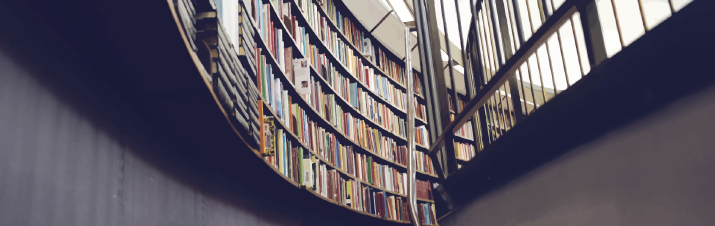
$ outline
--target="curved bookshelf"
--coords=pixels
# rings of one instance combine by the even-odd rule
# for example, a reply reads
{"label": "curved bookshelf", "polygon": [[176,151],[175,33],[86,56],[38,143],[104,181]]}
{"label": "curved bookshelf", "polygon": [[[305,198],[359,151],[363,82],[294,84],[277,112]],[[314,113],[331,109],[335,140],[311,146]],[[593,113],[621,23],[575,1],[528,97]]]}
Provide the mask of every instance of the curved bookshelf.
{"label": "curved bookshelf", "polygon": [[[337,27],[334,22],[327,14],[322,7],[317,7],[319,12],[326,20],[328,25],[331,26],[341,39],[348,43],[348,46],[355,51],[358,51],[358,48],[355,46],[353,44]],[[396,81],[386,73],[376,66],[376,64],[368,59],[362,55],[358,55],[364,62],[368,62],[369,66],[375,69],[379,73],[383,75],[389,79],[393,83],[399,87],[400,89],[405,90],[405,85],[401,83]],[[355,24],[360,24],[359,22]]]}
{"label": "curved bookshelf", "polygon": [[[326,52],[329,57],[338,65],[342,72],[349,76],[350,80],[356,82],[368,92],[394,111],[406,115],[405,110],[398,107],[388,102],[372,90],[367,88],[368,86],[354,76],[342,62],[340,62],[333,52],[328,48],[324,41],[319,38],[318,34],[313,27],[309,26],[305,26],[306,30],[310,31],[309,34],[314,38],[319,41],[318,43],[321,49]],[[292,4],[293,9],[298,12],[300,12],[296,18],[299,18],[301,23],[308,24],[308,20],[303,11],[296,5]],[[365,58],[361,55],[357,55],[366,61],[371,62]],[[387,76],[383,76],[391,80],[393,84],[397,84]],[[373,66],[371,67],[377,71],[379,68]],[[335,30],[334,32],[341,34],[339,30]],[[353,45],[349,42],[345,40],[345,43],[349,43],[349,45]],[[352,46],[353,50],[358,51]],[[384,71],[380,73],[384,75]],[[329,20],[326,16],[326,21]],[[291,39],[292,43],[293,41],[292,37]]]}
{"label": "curved bookshelf", "polygon": [[[230,114],[221,103],[221,101],[214,89],[211,81],[207,79],[211,77],[205,69],[197,54],[192,48],[188,36],[182,28],[182,23],[176,10],[172,0],[167,0],[174,21],[178,29],[186,49],[190,56],[204,84],[224,118],[233,131],[251,152],[282,178],[293,186],[307,191],[330,203],[346,208],[363,215],[372,217],[391,222],[403,224],[410,222],[384,218],[380,216],[355,209],[323,196],[291,179],[280,172],[267,161],[263,158],[263,154],[258,150],[250,145],[247,138],[239,130],[231,118]],[[318,118],[325,127],[331,127],[332,132],[344,140],[349,141],[349,144],[365,153],[375,157],[381,162],[387,163],[405,170],[406,166],[390,160],[361,146],[332,125],[324,118],[304,99],[302,95],[298,95],[294,85],[285,86],[289,92],[302,98],[297,98],[300,105],[304,106],[307,113],[311,114],[313,119]],[[285,125],[282,120],[276,120],[277,126],[283,128],[286,133],[291,139],[314,155],[329,167],[334,169],[343,175],[362,185],[368,186],[392,195],[406,198],[406,195],[390,191],[386,189],[366,182],[358,178],[342,169],[336,167],[332,162],[328,161],[313,150],[306,144]],[[371,125],[392,136],[406,143],[407,139],[395,134],[373,121],[363,115],[358,110],[353,108],[352,111],[357,113],[363,120],[368,121]],[[264,104],[258,106],[260,114],[276,116],[269,105]],[[265,48],[263,51],[271,62],[272,67],[278,68],[275,56]],[[328,87],[331,92],[335,93],[335,91],[322,77],[318,75],[317,71],[311,66],[312,73],[315,77],[319,77],[322,83]],[[281,80],[287,81],[287,78],[281,69],[277,71]],[[257,34],[257,43],[265,46],[264,40]],[[347,105],[348,101],[337,95],[343,104]],[[289,42],[295,47],[298,47],[291,36]],[[373,93],[371,93],[379,99],[384,101],[382,98]],[[298,54],[303,55],[300,51],[296,51]],[[394,109],[398,109],[390,104],[390,105]],[[390,103],[384,102],[385,105]]]}
{"label": "curved bookshelf", "polygon": [[[383,132],[400,141],[406,143],[407,139],[385,128],[380,124],[365,116],[363,113],[349,105],[349,102],[340,95],[338,95],[334,88],[322,77],[312,65],[309,65],[312,75],[317,78],[323,86],[327,87],[330,92],[334,94],[344,107],[343,110],[348,110],[352,112],[357,116]],[[406,114],[403,110],[386,101],[376,94],[360,81],[355,78],[334,56],[330,50],[328,50],[322,40],[319,42],[325,52],[330,53],[332,60],[336,62],[344,69],[343,72],[349,75],[351,80],[356,82],[362,86],[368,92],[375,97],[374,99],[380,100],[382,104],[391,108],[392,110],[402,114]],[[304,53],[298,50],[298,46],[295,42],[294,38],[287,32],[283,32],[287,38],[283,40],[298,51],[293,51],[301,57],[305,57]],[[283,70],[279,69],[279,75],[287,81],[295,88],[292,81],[288,81]],[[272,2],[268,2],[271,8],[272,17],[277,17],[275,9]],[[273,65],[277,65],[275,56],[269,51],[264,51],[269,53]],[[259,42],[258,43],[260,46],[265,47],[266,43],[260,35],[258,35]],[[306,26],[307,29],[311,31],[312,36],[317,39],[317,35],[311,26]],[[288,30],[282,20],[277,20],[281,29]],[[305,18],[301,12],[302,22],[307,23]],[[293,5],[294,9],[300,12],[300,9]],[[311,110],[315,110],[310,104]]]}

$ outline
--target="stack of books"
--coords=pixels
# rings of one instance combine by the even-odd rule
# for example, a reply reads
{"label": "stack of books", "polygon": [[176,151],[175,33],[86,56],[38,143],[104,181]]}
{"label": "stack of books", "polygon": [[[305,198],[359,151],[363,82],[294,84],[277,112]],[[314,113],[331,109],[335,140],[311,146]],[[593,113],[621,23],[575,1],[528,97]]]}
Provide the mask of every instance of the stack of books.
{"label": "stack of books", "polygon": [[[207,71],[211,76],[214,91],[228,115],[241,127],[242,131],[249,136],[248,142],[252,145],[258,146],[260,126],[257,104],[259,97],[255,83],[252,78],[255,78],[255,69],[251,72],[252,55],[254,50],[252,41],[247,41],[251,35],[252,26],[248,23],[242,23],[249,28],[241,29],[235,33],[239,39],[233,38],[228,30],[218,18],[218,13],[214,11],[199,12],[196,17],[197,38],[206,45],[209,49],[211,59]],[[232,38],[240,43],[238,51],[231,42]],[[216,9],[221,10],[223,6],[219,4]],[[229,28],[235,27],[229,24]]]}
{"label": "stack of books", "polygon": [[197,52],[197,48],[195,44],[196,35],[197,31],[195,27],[196,19],[195,21],[196,9],[193,0],[174,0],[174,4],[178,13],[179,18],[182,22],[183,28],[186,34],[190,44],[193,50]]}

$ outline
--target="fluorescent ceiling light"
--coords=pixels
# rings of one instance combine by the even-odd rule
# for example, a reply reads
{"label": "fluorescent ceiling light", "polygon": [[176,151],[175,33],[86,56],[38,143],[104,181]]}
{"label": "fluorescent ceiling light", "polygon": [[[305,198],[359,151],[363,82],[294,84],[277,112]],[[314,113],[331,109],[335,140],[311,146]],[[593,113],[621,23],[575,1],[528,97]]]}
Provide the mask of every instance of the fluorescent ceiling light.
{"label": "fluorescent ceiling light", "polygon": [[411,14],[409,10],[402,0],[388,0],[390,1],[390,3],[400,19],[404,22],[414,21],[414,19]]}

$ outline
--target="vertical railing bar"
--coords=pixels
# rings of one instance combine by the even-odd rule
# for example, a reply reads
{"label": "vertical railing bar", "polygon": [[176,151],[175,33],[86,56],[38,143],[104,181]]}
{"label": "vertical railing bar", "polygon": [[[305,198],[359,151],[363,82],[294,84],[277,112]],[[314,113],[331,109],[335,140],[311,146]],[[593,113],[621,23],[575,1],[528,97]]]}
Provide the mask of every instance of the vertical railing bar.
{"label": "vertical railing bar", "polygon": [[556,96],[558,93],[556,85],[554,69],[553,68],[553,63],[551,59],[550,54],[549,40],[547,39],[546,43],[545,41],[545,46],[547,54],[547,59],[549,62],[549,66],[552,78],[553,88],[554,92],[554,96]]}
{"label": "vertical railing bar", "polygon": [[[521,64],[517,70],[517,72],[521,81],[521,84],[520,84],[522,88],[521,90],[523,95],[522,94],[523,100],[524,112],[526,113],[525,116],[528,116],[529,114],[528,107],[528,102],[527,102],[524,84],[524,80],[523,77],[524,77],[523,73],[521,69]],[[533,90],[532,93],[533,95]],[[532,102],[534,101],[533,99]]]}
{"label": "vertical railing bar", "polygon": [[573,15],[572,15],[568,22],[571,24],[573,35],[577,53],[579,68],[580,66],[581,75],[582,79],[586,74],[583,65],[582,66],[583,62],[581,58],[581,52],[578,40],[578,38],[575,24],[572,18],[573,18]]}
{"label": "vertical railing bar", "polygon": [[491,34],[488,28],[489,28],[488,22],[485,15],[486,14],[486,10],[484,2],[482,0],[481,5],[482,10],[479,13],[482,28],[484,32],[483,34],[485,43],[486,51],[489,61],[490,70],[489,71],[489,80],[492,80],[491,79],[495,73],[496,69],[495,65],[494,64],[495,59],[495,55],[492,48],[490,39],[491,35]]}
{"label": "vertical railing bar", "polygon": [[465,54],[466,50],[464,46],[464,41],[462,27],[461,18],[461,14],[459,4],[459,0],[454,0],[455,4],[455,8],[457,12],[458,33],[459,37],[461,50],[462,66],[464,69],[464,73],[463,73],[465,85],[465,89],[466,93],[470,100],[472,99],[472,92],[474,90],[471,90],[472,84],[470,77],[467,72],[467,62]]}
{"label": "vertical railing bar", "polygon": [[[481,24],[482,19],[480,18],[481,12],[481,0],[473,1],[475,0],[470,0],[470,6],[472,10],[472,17],[474,21],[474,25],[475,39],[478,39],[474,48],[478,52],[477,62],[482,70],[482,73],[480,81],[479,89],[488,82],[487,67],[488,59],[485,44],[484,33]],[[478,112],[480,132],[480,138],[482,145],[491,144],[491,137],[493,132],[490,129],[488,125],[488,120],[489,114],[485,103]]]}
{"label": "vertical railing bar", "polygon": [[536,110],[537,108],[537,101],[535,97],[534,81],[533,78],[531,71],[531,63],[529,59],[527,59],[526,62],[528,75],[529,75],[532,98],[532,99],[534,106],[532,109],[532,112]]}
{"label": "vertical railing bar", "polygon": [[484,50],[485,58],[484,57],[485,62],[485,66],[486,65],[490,66],[484,69],[489,71],[487,71],[488,79],[485,81],[488,81],[492,79],[494,69],[493,65],[492,60],[491,48],[488,46],[489,42],[487,37],[488,35],[485,27],[485,23],[483,15],[483,11],[479,11],[478,13],[479,19],[479,23]]}
{"label": "vertical railing bar", "polygon": [[671,11],[672,15],[673,14],[676,12],[672,1],[674,0],[669,0],[669,4]]}
{"label": "vertical railing bar", "polygon": [[446,50],[448,58],[447,60],[449,67],[449,72],[450,80],[452,88],[452,99],[454,103],[455,114],[461,112],[461,106],[458,105],[457,89],[456,85],[454,81],[454,73],[453,75],[454,68],[453,61],[451,55],[451,43],[449,39],[448,40],[449,34],[448,27],[447,29],[446,17],[444,9],[444,0],[437,0],[440,1],[442,19],[443,21],[444,35]]}
{"label": "vertical railing bar", "polygon": [[489,114],[490,118],[489,117],[490,122],[490,126],[493,131],[490,141],[491,142],[495,140],[495,139],[498,135],[498,131],[496,128],[494,112],[492,106],[493,106],[493,102],[490,98],[489,100],[486,105],[487,105],[489,110]]}
{"label": "vertical railing bar", "polygon": [[[534,30],[534,22],[532,21],[532,17],[531,13],[529,0],[525,0],[525,2],[527,9],[527,13],[530,25],[530,29],[528,29],[532,32],[530,32],[533,36]],[[525,39],[524,41],[526,41]]]}
{"label": "vertical railing bar", "polygon": [[503,0],[508,4],[506,4],[509,21],[510,32],[512,33],[512,40],[514,47],[514,54],[519,48],[521,43],[520,42],[521,39],[517,27],[516,28],[518,21],[517,22],[516,19],[514,9],[512,5],[513,4],[513,0]]}
{"label": "vertical railing bar", "polygon": [[545,5],[543,4],[544,2],[544,0],[539,1],[537,0],[537,7],[538,5],[541,21],[541,25],[539,26],[543,26],[543,24],[546,20],[547,18]]}
{"label": "vertical railing bar", "polygon": [[[501,98],[501,94],[498,89],[497,94],[500,96],[498,97],[496,96],[498,95],[493,95],[493,97],[495,108],[496,113],[497,111],[498,122],[500,126],[500,135],[503,135],[506,129],[505,121],[503,112],[500,109],[500,108],[502,104]],[[498,98],[498,102],[497,101]]]}
{"label": "vertical railing bar", "polygon": [[[487,55],[488,53],[485,47],[486,43],[485,42],[484,33],[482,27],[482,19],[480,18],[476,21],[476,30],[479,41],[477,44],[480,51],[480,57],[479,62],[481,63],[481,67],[483,72],[483,77],[482,84],[480,84],[480,87],[484,85],[488,81],[489,81],[491,77],[490,73],[487,69],[491,67],[487,65],[488,63],[488,59],[489,59]],[[482,17],[480,13],[481,12],[477,13],[477,17]]]}
{"label": "vertical railing bar", "polygon": [[[568,71],[565,58],[566,58],[564,52],[562,40],[560,33],[560,28],[558,29],[556,33],[558,40],[560,50],[562,61],[563,66],[564,70],[564,75],[566,80],[567,90],[570,86],[570,84]],[[574,38],[574,42],[576,42],[575,40],[575,36]]]}
{"label": "vertical railing bar", "polygon": [[624,47],[626,46],[624,41],[620,25],[619,20],[615,3],[615,0],[611,0],[612,6],[612,8],[616,24],[619,36],[619,40],[620,40],[622,46],[620,47]]}
{"label": "vertical railing bar", "polygon": [[644,10],[642,0],[638,0],[639,8],[641,15],[642,21],[644,28],[645,32],[648,32],[650,30],[647,24],[646,25],[646,21],[645,8]]}
{"label": "vertical railing bar", "polygon": [[543,79],[543,73],[541,69],[540,59],[538,51],[538,49],[534,52],[536,60],[537,67],[539,74],[540,82],[543,96],[544,104],[548,101],[547,99],[546,92],[546,88]]}
{"label": "vertical railing bar", "polygon": [[[519,7],[516,1],[518,0],[510,0],[512,4],[513,9],[513,13],[516,26],[517,33],[519,38],[519,45],[523,44],[526,40],[524,40],[523,33],[523,27],[521,23],[519,12]],[[527,11],[528,13],[528,8]]]}
{"label": "vertical railing bar", "polygon": [[[479,81],[480,85],[474,88],[480,89],[486,82],[487,78],[485,60],[485,55],[484,50],[482,45],[484,44],[481,35],[480,26],[478,12],[482,11],[481,10],[481,5],[477,4],[482,0],[473,1],[475,0],[470,0],[470,7],[472,11],[472,19],[474,22],[472,23],[474,32],[475,41],[472,45],[477,53],[475,61],[482,72]],[[489,137],[491,132],[488,130],[487,121],[486,119],[487,115],[486,109],[482,106],[481,110],[478,111],[477,115],[479,129],[478,134],[474,139],[479,139],[482,149],[486,144],[490,143]]]}
{"label": "vertical railing bar", "polygon": [[[492,94],[492,99],[494,103],[494,110],[496,113],[497,118],[497,122],[499,126],[500,130],[499,129],[500,135],[503,135],[505,127],[504,122],[504,118],[502,113],[499,109],[499,107],[501,104],[501,95],[498,89],[493,96]],[[499,97],[496,96],[499,95]]]}
{"label": "vertical railing bar", "polygon": [[514,121],[515,123],[514,116],[512,114],[513,106],[512,108],[513,103],[511,100],[510,94],[512,96],[514,95],[510,93],[510,87],[508,82],[504,84],[505,97],[506,99],[507,107],[509,119],[509,127],[512,128],[514,127]]}
{"label": "vertical railing bar", "polygon": [[544,20],[545,22],[553,13],[553,8],[551,13],[549,13],[547,9],[550,8],[547,6],[549,6],[547,1],[550,1],[548,0],[541,0],[540,3],[542,10],[542,25]]}
{"label": "vertical railing bar", "polygon": [[484,15],[485,21],[487,25],[489,33],[489,39],[493,56],[494,54],[494,73],[491,75],[495,75],[499,69],[501,65],[501,55],[499,51],[499,47],[497,45],[495,35],[496,33],[492,16],[491,12],[491,8],[487,1],[492,2],[489,0],[485,0],[484,5],[484,10],[486,11]]}
{"label": "vertical railing bar", "polygon": [[499,67],[504,64],[506,60],[505,45],[503,44],[503,40],[500,23],[496,6],[495,0],[487,0],[489,3],[487,10],[489,12],[491,23],[492,21],[493,39],[494,45],[496,46],[497,56],[499,60]]}

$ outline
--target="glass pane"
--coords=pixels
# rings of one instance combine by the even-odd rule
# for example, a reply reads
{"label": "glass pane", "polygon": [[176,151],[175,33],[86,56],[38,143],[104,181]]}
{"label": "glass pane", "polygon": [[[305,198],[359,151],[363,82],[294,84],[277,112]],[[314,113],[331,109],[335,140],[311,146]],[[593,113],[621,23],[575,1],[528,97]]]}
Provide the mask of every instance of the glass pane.
{"label": "glass pane", "polygon": [[670,6],[668,0],[640,0],[644,11],[645,16],[646,24],[649,30],[653,28],[663,21],[671,16],[671,11]]}
{"label": "glass pane", "polygon": [[552,65],[553,71],[554,82],[556,86],[556,93],[558,93],[563,90],[564,90],[568,87],[567,83],[566,78],[560,44],[559,43],[559,38],[557,34],[552,34],[548,41],[548,47],[550,59]]}
{"label": "glass pane", "polygon": [[625,46],[627,46],[645,33],[642,16],[639,5],[638,0],[617,0],[619,1],[614,1],[616,5],[615,6],[615,10],[617,18],[620,28],[621,37]]}
{"label": "glass pane", "polygon": [[516,5],[518,13],[520,26],[522,30],[522,35],[524,39],[524,41],[528,40],[531,36],[533,32],[531,30],[531,26],[529,14],[527,5],[526,0],[516,0],[517,4]]}
{"label": "glass pane", "polygon": [[582,75],[587,75],[590,71],[590,65],[588,57],[587,52],[584,35],[582,27],[582,23],[580,19],[580,15],[577,11],[572,17],[572,24],[574,32],[576,38],[577,50],[579,54],[581,62]]}
{"label": "glass pane", "polygon": [[612,5],[611,4],[611,0],[597,0],[597,9],[600,22],[602,30],[606,51],[609,58],[618,52],[622,49],[619,33],[616,22]]}
{"label": "glass pane", "polygon": [[569,85],[572,85],[582,77],[579,60],[579,56],[576,48],[576,42],[573,31],[571,21],[569,20],[564,23],[559,29],[559,34],[561,41],[561,46],[565,63],[565,71],[568,78]]}
{"label": "glass pane", "polygon": [[411,14],[409,10],[405,4],[404,1],[400,0],[389,0],[389,4],[390,3],[397,14],[402,21],[402,22],[413,21],[414,21],[414,19]]}
{"label": "glass pane", "polygon": [[671,0],[673,7],[676,12],[678,11],[691,2],[693,1],[691,0]]}

